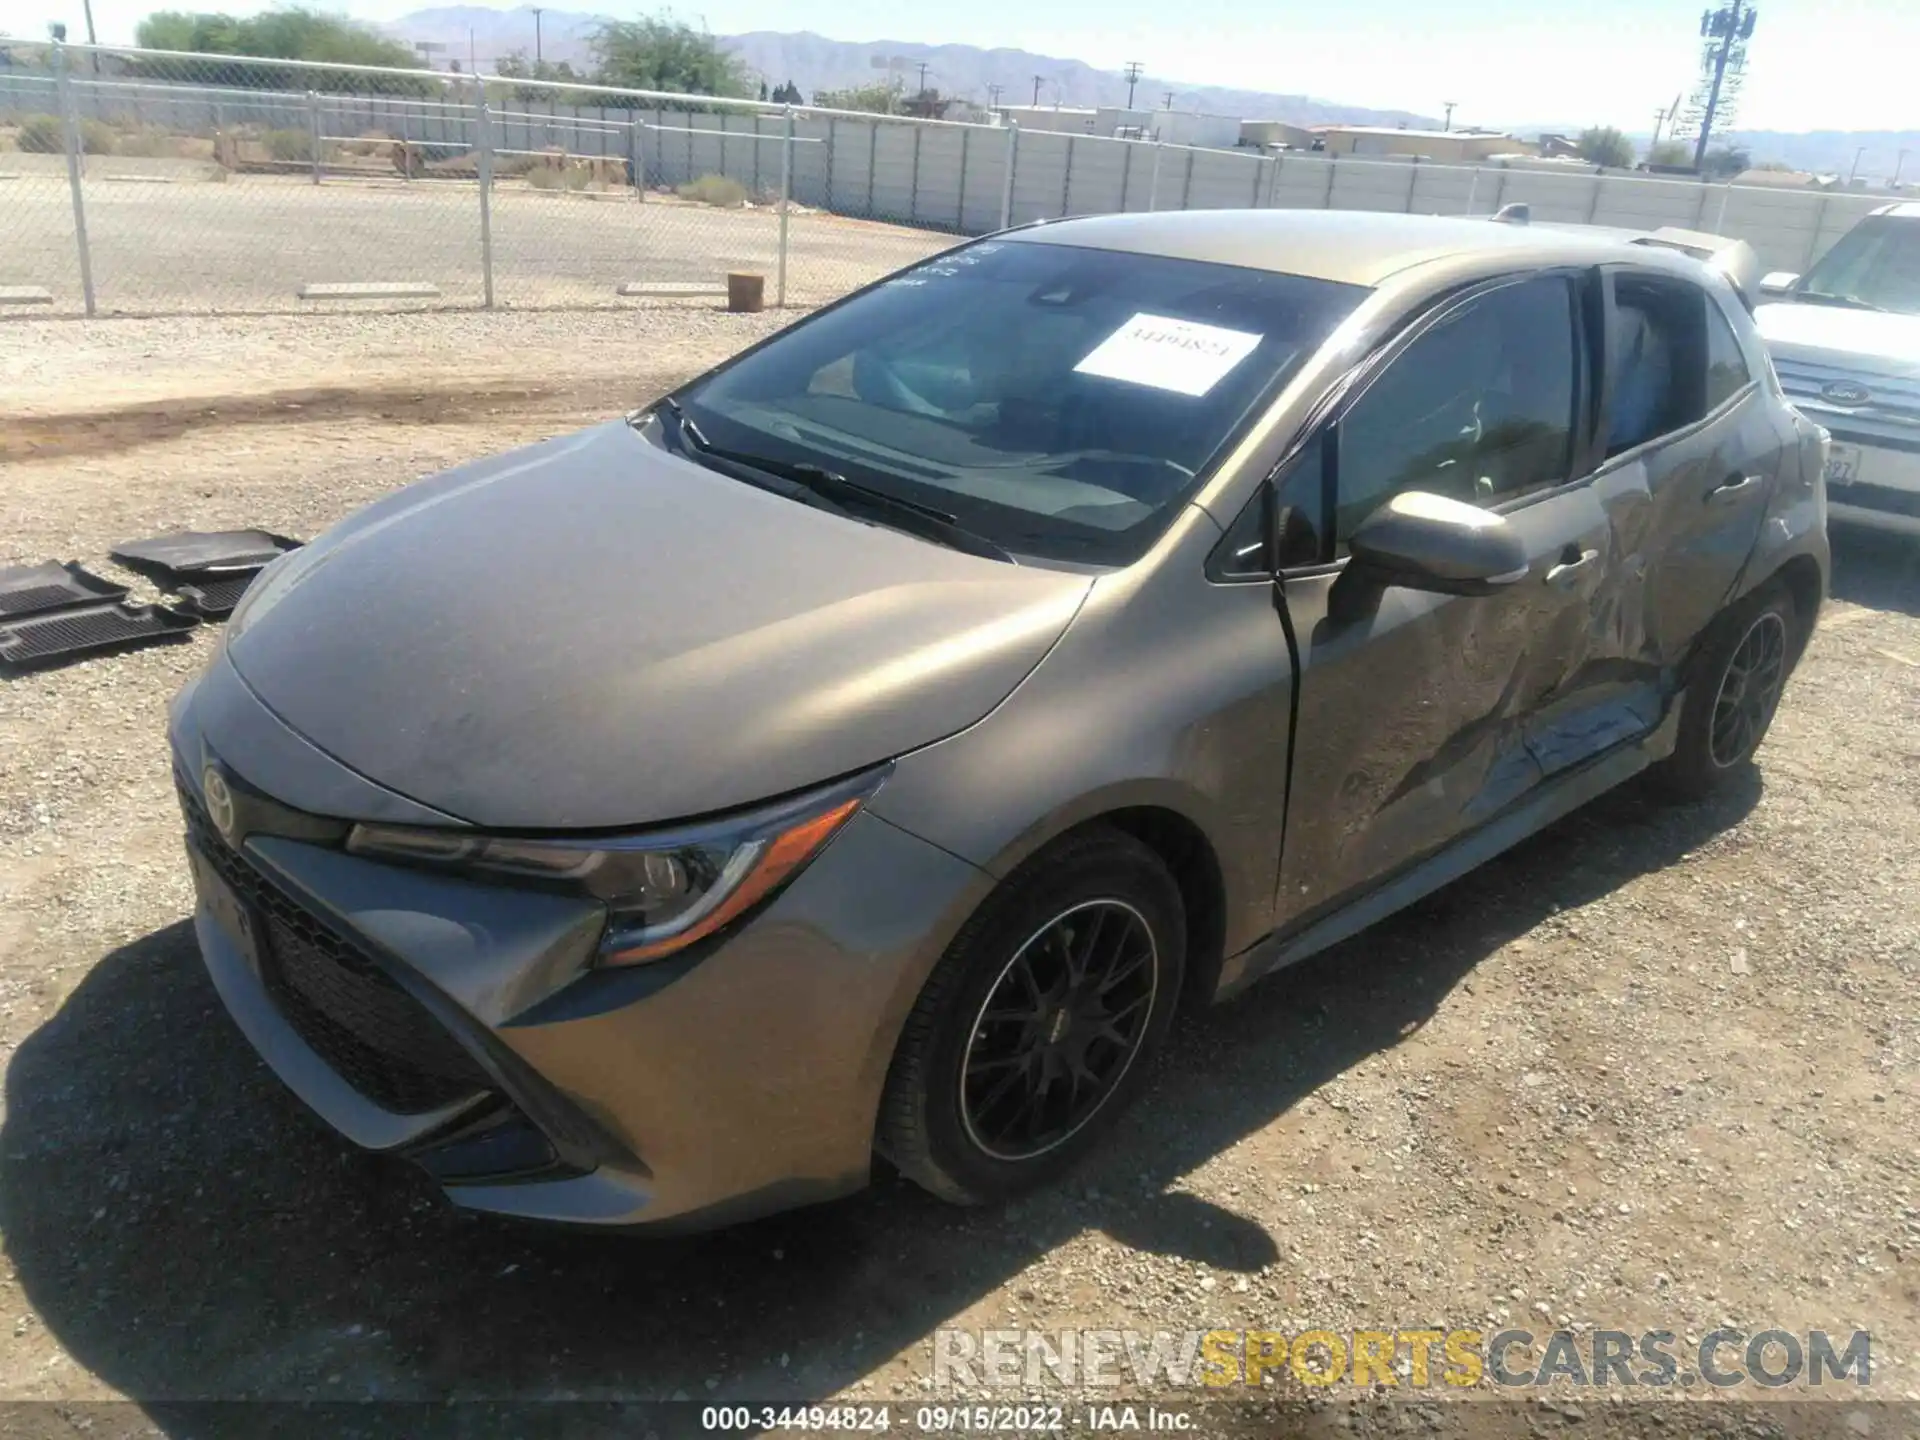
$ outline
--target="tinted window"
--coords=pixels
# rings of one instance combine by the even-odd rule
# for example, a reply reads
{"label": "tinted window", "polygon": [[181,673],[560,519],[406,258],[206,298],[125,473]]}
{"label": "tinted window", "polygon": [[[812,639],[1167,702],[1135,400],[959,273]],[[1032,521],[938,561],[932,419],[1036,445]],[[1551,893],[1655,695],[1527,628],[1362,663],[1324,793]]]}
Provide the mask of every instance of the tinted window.
{"label": "tinted window", "polygon": [[1838,241],[1809,271],[1797,288],[1800,295],[1810,299],[1829,299],[1860,303],[1872,308],[1920,314],[1920,221],[1905,217],[1879,216],[1864,219]]}
{"label": "tinted window", "polygon": [[1708,299],[1704,304],[1707,320],[1707,372],[1705,405],[1709,413],[1742,389],[1752,377],[1735,333],[1720,306]]}
{"label": "tinted window", "polygon": [[1614,277],[1614,312],[1609,351],[1611,398],[1607,455],[1618,454],[1697,421],[1708,412],[1706,318],[1710,300],[1699,287],[1677,278],[1624,274]]}
{"label": "tinted window", "polygon": [[1405,490],[1424,490],[1480,505],[1568,479],[1578,387],[1572,287],[1562,278],[1544,278],[1503,287],[1461,305],[1413,342],[1368,388],[1339,424],[1336,535],[1342,539],[1390,497]]}
{"label": "tinted window", "polygon": [[996,239],[940,256],[794,328],[682,396],[685,407],[716,445],[781,459],[827,465],[871,486],[941,509],[1017,554],[1121,564],[1143,552],[1231,438],[1366,294],[1365,289],[1273,272],[1031,241]]}
{"label": "tinted window", "polygon": [[1326,530],[1325,431],[1316,434],[1272,481],[1275,493],[1273,524],[1279,538],[1276,556],[1268,556],[1266,540],[1267,515],[1263,496],[1257,493],[1233,523],[1214,556],[1211,572],[1217,579],[1244,579],[1270,574],[1273,569],[1313,564],[1329,557]]}

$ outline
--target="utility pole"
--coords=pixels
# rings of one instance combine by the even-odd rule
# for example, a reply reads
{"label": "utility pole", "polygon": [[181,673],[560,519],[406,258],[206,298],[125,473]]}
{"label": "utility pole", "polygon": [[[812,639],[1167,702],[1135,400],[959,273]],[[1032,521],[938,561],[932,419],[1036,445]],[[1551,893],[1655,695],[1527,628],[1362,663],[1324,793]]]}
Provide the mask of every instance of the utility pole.
{"label": "utility pole", "polygon": [[1452,115],[1457,106],[1457,102],[1448,101],[1443,103],[1445,115],[1443,126],[1443,130],[1450,131]]}
{"label": "utility pole", "polygon": [[918,62],[919,80],[919,95],[924,96],[927,91],[927,74],[930,67],[928,62]]}
{"label": "utility pole", "polygon": [[541,18],[545,7],[533,6],[531,12],[534,18],[536,33],[536,71],[543,59]]}
{"label": "utility pole", "polygon": [[1701,22],[1701,35],[1718,41],[1711,49],[1711,74],[1704,112],[1694,154],[1694,170],[1703,173],[1705,156],[1721,99],[1723,85],[1737,45],[1743,46],[1740,64],[1744,64],[1744,41],[1752,36],[1756,17],[1753,7],[1742,0],[1728,0],[1720,9],[1704,13]]}
{"label": "utility pole", "polygon": [[1141,62],[1127,62],[1124,67],[1123,74],[1128,86],[1128,96],[1127,107],[1129,111],[1134,108],[1135,88],[1143,70]]}
{"label": "utility pole", "polygon": [[1868,147],[1862,146],[1857,148],[1849,174],[1848,183],[1850,187],[1856,182],[1861,159]]}
{"label": "utility pole", "polygon": [[999,84],[989,84],[987,88],[989,96],[989,109],[998,109],[999,99],[1004,87]]}
{"label": "utility pole", "polygon": [[1041,88],[1045,78],[1037,73],[1033,78],[1033,87],[1032,106],[1037,108],[1040,101]]}
{"label": "utility pole", "polygon": [[1172,109],[1175,97],[1174,92],[1169,91],[1164,93],[1164,108],[1170,111]]}
{"label": "utility pole", "polygon": [[1896,166],[1892,181],[1893,188],[1900,187],[1905,160],[1910,151],[1902,148],[1898,153]]}
{"label": "utility pole", "polygon": [[1659,144],[1661,130],[1669,112],[1663,107],[1655,111],[1656,121],[1649,149]]}

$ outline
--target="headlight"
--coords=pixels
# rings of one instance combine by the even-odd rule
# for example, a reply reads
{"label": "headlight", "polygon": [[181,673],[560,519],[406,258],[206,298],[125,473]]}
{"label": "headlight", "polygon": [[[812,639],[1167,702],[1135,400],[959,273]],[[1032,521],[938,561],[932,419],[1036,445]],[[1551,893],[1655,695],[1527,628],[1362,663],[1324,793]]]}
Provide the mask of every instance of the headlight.
{"label": "headlight", "polygon": [[346,847],[354,854],[434,868],[487,875],[590,895],[607,904],[609,916],[596,963],[621,966],[661,959],[719,930],[792,878],[858,810],[883,777],[878,774],[735,819],[667,833],[616,837],[530,839],[489,836],[473,832],[361,824],[351,830]]}

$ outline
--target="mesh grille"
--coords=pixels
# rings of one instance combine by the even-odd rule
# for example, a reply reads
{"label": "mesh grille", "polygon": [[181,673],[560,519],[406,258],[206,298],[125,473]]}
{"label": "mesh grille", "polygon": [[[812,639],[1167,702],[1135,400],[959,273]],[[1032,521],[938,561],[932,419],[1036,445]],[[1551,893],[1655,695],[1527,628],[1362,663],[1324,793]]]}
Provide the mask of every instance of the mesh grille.
{"label": "mesh grille", "polygon": [[221,838],[191,788],[177,780],[190,839],[236,893],[264,919],[267,944],[260,958],[264,980],[279,1009],[305,1042],[358,1091],[383,1108],[402,1114],[423,1113],[492,1087],[490,1077],[442,1025],[371,958],[274,885]]}

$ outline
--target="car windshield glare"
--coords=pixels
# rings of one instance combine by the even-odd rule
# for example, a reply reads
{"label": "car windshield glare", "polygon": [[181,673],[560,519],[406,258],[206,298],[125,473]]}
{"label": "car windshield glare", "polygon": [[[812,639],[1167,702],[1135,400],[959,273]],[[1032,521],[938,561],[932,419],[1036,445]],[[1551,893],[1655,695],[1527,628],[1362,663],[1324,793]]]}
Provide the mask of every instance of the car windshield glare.
{"label": "car windshield glare", "polygon": [[1888,311],[1920,314],[1920,221],[1890,216],[1867,217],[1846,234],[1814,265],[1797,287],[1804,297],[1849,301]]}
{"label": "car windshield glare", "polygon": [[824,466],[900,498],[936,508],[1016,554],[1071,563],[1124,564],[1140,556],[1252,418],[1368,292],[1364,288],[1272,271],[1002,237],[951,251],[855,296],[731,364],[680,398],[712,444],[778,461]]}

